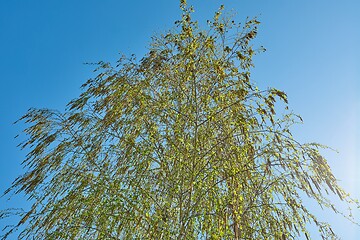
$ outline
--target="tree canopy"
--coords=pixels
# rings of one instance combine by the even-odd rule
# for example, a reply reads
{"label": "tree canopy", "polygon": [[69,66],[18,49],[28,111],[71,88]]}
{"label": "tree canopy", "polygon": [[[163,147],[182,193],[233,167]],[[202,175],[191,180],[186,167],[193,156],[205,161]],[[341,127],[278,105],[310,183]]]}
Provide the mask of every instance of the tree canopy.
{"label": "tree canopy", "polygon": [[[101,61],[96,69],[98,75],[84,83],[82,95],[70,102],[64,112],[46,109],[31,109],[21,118],[28,126],[24,131],[28,139],[19,145],[29,151],[23,164],[27,171],[17,178],[5,194],[24,193],[32,203],[31,209],[23,212],[9,209],[0,212],[0,218],[15,214],[19,215],[18,223],[5,229],[4,239],[20,228],[19,238],[54,239],[284,239],[311,238],[307,228],[311,224],[315,225],[324,239],[337,237],[328,223],[320,221],[303,203],[304,196],[313,199],[321,206],[339,212],[327,196],[333,194],[349,204],[356,203],[338,184],[326,160],[318,151],[325,146],[315,143],[301,143],[294,139],[289,129],[303,119],[288,110],[287,94],[275,88],[260,90],[251,79],[252,57],[265,48],[255,48],[251,41],[256,37],[259,21],[255,18],[240,24],[223,15],[223,5],[203,30],[192,18],[193,9],[182,2],[182,15],[174,30],[154,36],[147,55],[139,60],[134,56],[121,58],[115,66]],[[279,108],[284,108],[285,114],[278,114]]]}

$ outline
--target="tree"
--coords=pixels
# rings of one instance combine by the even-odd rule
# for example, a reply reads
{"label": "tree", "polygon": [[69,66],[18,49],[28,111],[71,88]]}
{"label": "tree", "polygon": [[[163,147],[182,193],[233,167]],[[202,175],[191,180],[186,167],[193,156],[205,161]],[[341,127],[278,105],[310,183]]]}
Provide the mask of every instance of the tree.
{"label": "tree", "polygon": [[[337,237],[329,225],[318,220],[302,202],[304,196],[314,199],[320,206],[330,208],[337,212],[336,206],[328,199],[327,194],[332,193],[348,204],[357,203],[339,186],[326,161],[319,152],[322,145],[314,143],[302,144],[294,139],[290,130],[291,125],[303,120],[289,111],[280,117],[276,110],[282,106],[287,110],[287,95],[274,87],[260,91],[251,80],[250,71],[253,66],[252,57],[264,48],[254,49],[250,41],[256,37],[258,22],[257,18],[247,20],[243,25],[235,23],[231,18],[222,16],[223,6],[216,12],[213,20],[208,22],[208,29],[202,30],[196,21],[192,20],[192,8],[182,2],[182,19],[176,22],[177,29],[154,37],[148,54],[139,61],[134,56],[120,59],[115,67],[103,62],[99,62],[97,78],[88,80],[83,86],[83,92],[78,98],[71,101],[64,113],[47,109],[30,109],[20,120],[30,125],[24,130],[28,137],[20,146],[30,150],[23,164],[27,169],[25,174],[17,178],[6,193],[24,193],[33,203],[31,209],[25,212],[1,211],[0,218],[17,213],[21,216],[17,225],[8,227],[4,239],[23,225],[19,238],[54,239],[268,239],[295,239],[303,236],[310,238],[307,228],[309,222],[315,224],[324,239]],[[275,107],[277,100],[284,103]]]}

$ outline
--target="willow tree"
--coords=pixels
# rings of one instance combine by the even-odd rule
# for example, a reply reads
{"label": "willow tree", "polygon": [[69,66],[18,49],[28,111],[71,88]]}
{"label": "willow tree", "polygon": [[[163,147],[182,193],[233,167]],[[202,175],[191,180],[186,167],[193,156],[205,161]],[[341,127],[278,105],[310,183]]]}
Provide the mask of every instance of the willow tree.
{"label": "willow tree", "polygon": [[[98,76],[87,81],[79,98],[71,101],[64,113],[47,109],[31,109],[20,119],[29,125],[25,130],[27,138],[20,146],[30,151],[23,163],[27,172],[15,180],[6,193],[24,193],[32,202],[32,209],[19,213],[19,223],[8,227],[6,237],[20,227],[19,238],[54,239],[294,239],[305,236],[310,238],[307,228],[310,222],[317,226],[323,238],[336,237],[329,225],[318,220],[302,202],[304,196],[314,199],[322,206],[338,211],[328,198],[326,193],[332,193],[350,204],[353,200],[340,188],[327,163],[317,150],[323,146],[316,144],[302,144],[294,139],[289,129],[291,125],[302,120],[289,111],[283,115],[278,115],[276,110],[281,107],[287,108],[287,97],[285,93],[273,88],[259,90],[249,76],[253,66],[252,57],[263,48],[254,49],[250,41],[257,35],[258,20],[250,19],[241,25],[222,15],[222,6],[204,30],[192,18],[192,8],[182,4],[182,19],[176,22],[176,29],[154,37],[148,54],[139,61],[134,57],[120,59],[116,67],[106,63],[99,63]],[[2,212],[2,217],[17,213],[7,210]],[[284,102],[275,107],[277,101]]]}

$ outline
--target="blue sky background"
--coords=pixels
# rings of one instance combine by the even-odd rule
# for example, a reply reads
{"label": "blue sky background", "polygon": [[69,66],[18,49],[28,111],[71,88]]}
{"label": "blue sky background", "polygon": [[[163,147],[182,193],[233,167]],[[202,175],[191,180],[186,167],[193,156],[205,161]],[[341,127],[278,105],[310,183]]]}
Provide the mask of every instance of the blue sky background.
{"label": "blue sky background", "polygon": [[[155,1],[137,0],[128,1],[112,0],[52,0],[0,0],[0,81],[1,85],[0,106],[0,193],[9,187],[14,178],[23,172],[20,164],[26,153],[15,147],[20,142],[13,138],[25,126],[11,124],[31,107],[56,109],[63,110],[67,102],[80,94],[80,85],[93,76],[92,67],[82,64],[86,62],[108,61],[113,62],[119,58],[119,53],[129,54],[134,53],[141,59],[152,35],[173,27],[173,22],[179,18],[178,0],[159,0]],[[255,57],[256,66],[253,72],[253,78],[261,87],[274,86],[288,93],[290,108],[303,117],[305,123],[293,129],[295,136],[303,142],[319,142],[337,149],[339,153],[324,151],[335,174],[341,181],[342,186],[356,197],[360,199],[360,149],[360,94],[360,0],[316,0],[288,1],[282,0],[234,0],[230,1],[194,0],[189,2],[195,6],[198,19],[204,23],[216,11],[220,4],[224,3],[227,10],[235,9],[238,13],[237,20],[242,21],[248,16],[258,16],[262,23],[256,43],[266,46],[268,51]],[[342,239],[360,239],[360,227],[350,224],[340,216],[320,211],[315,204],[313,208],[326,220],[330,221]],[[15,197],[11,202],[0,199],[0,207],[27,206],[24,197]],[[0,229],[4,226],[4,222],[0,222]]]}

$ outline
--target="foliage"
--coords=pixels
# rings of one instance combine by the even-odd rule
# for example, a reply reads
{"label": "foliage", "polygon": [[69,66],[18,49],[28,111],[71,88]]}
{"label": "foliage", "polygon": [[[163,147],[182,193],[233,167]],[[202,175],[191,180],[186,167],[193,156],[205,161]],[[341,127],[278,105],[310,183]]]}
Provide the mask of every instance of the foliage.
{"label": "foliage", "polygon": [[[182,19],[176,22],[177,29],[154,37],[148,53],[140,62],[134,57],[120,59],[116,67],[104,62],[99,63],[98,76],[84,83],[81,96],[70,102],[64,113],[47,109],[31,109],[20,120],[30,125],[25,131],[28,138],[20,147],[30,149],[23,164],[27,169],[26,173],[18,178],[6,193],[25,193],[33,203],[30,211],[20,212],[20,222],[16,225],[8,228],[4,237],[24,225],[19,238],[55,239],[280,239],[311,238],[307,230],[308,223],[315,223],[324,239],[336,237],[328,224],[320,221],[305,207],[302,201],[305,195],[317,201],[321,206],[337,210],[326,196],[329,191],[350,204],[353,200],[339,186],[326,161],[317,150],[323,146],[314,143],[302,144],[294,140],[289,127],[302,119],[288,111],[280,117],[276,112],[275,102],[281,101],[287,110],[287,97],[285,93],[273,88],[260,91],[250,79],[250,70],[253,66],[252,57],[263,48],[254,49],[250,42],[257,36],[258,19],[248,19],[243,26],[222,15],[222,7],[208,23],[208,29],[202,30],[192,18],[192,8],[182,3]],[[1,217],[14,214],[11,210],[4,210]]]}

